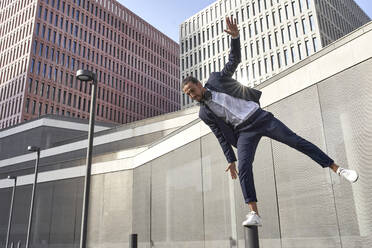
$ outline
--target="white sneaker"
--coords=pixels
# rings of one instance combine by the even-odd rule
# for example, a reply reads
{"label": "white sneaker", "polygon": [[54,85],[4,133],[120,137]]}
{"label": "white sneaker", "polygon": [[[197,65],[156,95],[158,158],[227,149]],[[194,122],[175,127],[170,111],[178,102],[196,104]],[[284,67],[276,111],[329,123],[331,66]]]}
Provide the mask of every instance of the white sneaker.
{"label": "white sneaker", "polygon": [[341,176],[343,177],[350,182],[353,183],[357,181],[359,177],[358,173],[354,170],[347,169],[339,167],[336,173]]}
{"label": "white sneaker", "polygon": [[252,211],[247,215],[246,216],[247,219],[244,221],[243,221],[242,225],[245,226],[262,226],[262,222],[261,217],[254,211]]}

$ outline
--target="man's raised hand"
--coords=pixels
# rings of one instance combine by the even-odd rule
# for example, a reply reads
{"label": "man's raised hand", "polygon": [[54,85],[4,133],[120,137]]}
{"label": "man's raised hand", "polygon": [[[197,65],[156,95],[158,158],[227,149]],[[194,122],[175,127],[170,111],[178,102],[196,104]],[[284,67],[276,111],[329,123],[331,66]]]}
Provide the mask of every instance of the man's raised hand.
{"label": "man's raised hand", "polygon": [[239,36],[239,32],[237,24],[237,20],[229,17],[226,17],[226,23],[227,29],[224,30],[224,31],[232,36],[232,38],[235,38]]}

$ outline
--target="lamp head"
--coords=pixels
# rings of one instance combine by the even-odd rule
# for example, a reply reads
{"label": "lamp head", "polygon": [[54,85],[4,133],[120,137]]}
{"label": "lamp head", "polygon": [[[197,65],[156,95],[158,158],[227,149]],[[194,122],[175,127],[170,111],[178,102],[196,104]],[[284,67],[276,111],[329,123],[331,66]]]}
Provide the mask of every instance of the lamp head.
{"label": "lamp head", "polygon": [[77,79],[83,81],[95,81],[96,79],[96,74],[88,70],[85,70],[81,69],[77,71],[76,74]]}
{"label": "lamp head", "polygon": [[28,145],[27,150],[31,152],[35,152],[40,151],[40,148],[35,146],[29,146]]}

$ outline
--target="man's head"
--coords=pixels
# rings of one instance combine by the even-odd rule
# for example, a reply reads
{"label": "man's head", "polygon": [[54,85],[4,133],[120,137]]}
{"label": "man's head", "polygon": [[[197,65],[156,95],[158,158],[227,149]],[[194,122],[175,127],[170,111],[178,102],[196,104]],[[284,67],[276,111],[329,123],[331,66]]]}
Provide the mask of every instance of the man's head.
{"label": "man's head", "polygon": [[189,76],[183,80],[182,86],[183,92],[193,99],[199,102],[203,99],[203,96],[205,89],[202,85],[195,77]]}

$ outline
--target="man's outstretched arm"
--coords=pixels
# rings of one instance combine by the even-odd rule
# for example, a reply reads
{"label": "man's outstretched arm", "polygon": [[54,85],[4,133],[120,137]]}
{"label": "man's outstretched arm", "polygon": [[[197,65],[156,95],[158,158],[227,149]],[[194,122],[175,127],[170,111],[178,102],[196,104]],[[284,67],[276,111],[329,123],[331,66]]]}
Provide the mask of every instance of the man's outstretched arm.
{"label": "man's outstretched arm", "polygon": [[226,76],[231,77],[234,73],[237,67],[241,61],[241,52],[239,35],[239,31],[237,25],[237,21],[232,18],[226,17],[226,23],[227,27],[224,31],[230,35],[231,35],[231,48],[228,61],[225,65],[221,72],[222,76]]}

